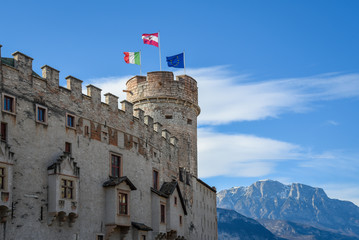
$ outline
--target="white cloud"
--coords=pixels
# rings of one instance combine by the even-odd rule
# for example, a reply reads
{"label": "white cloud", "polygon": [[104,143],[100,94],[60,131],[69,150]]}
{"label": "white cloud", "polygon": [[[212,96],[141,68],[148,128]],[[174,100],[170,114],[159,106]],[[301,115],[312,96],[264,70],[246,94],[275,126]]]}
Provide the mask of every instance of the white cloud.
{"label": "white cloud", "polygon": [[199,124],[205,124],[216,125],[229,123],[235,121],[247,121],[263,119],[270,117],[276,117],[285,112],[301,112],[309,110],[311,108],[310,104],[316,101],[321,101],[352,97],[359,97],[359,74],[338,74],[334,73],[308,77],[284,79],[277,79],[258,82],[259,81],[250,81],[250,75],[236,75],[232,73],[225,66],[213,67],[199,69],[189,70],[189,74],[197,80],[200,89],[199,94],[200,107],[202,108],[202,112],[199,118]]}
{"label": "white cloud", "polygon": [[[186,70],[188,74],[197,80],[199,88],[199,104],[202,110],[198,120],[200,124],[220,125],[236,121],[245,121],[258,120],[273,117],[277,117],[281,114],[287,112],[303,112],[311,109],[311,103],[318,101],[329,100],[352,97],[359,97],[359,74],[341,74],[334,73],[308,77],[284,79],[278,79],[263,81],[253,81],[250,75],[246,74],[239,75],[230,71],[227,66],[217,66],[208,68],[190,69]],[[132,76],[123,76],[119,77],[112,77],[93,79],[88,80],[103,90],[102,93],[110,92],[120,97],[120,101],[126,98],[122,90],[126,89],[125,83]],[[175,72],[175,74],[182,74],[182,72]],[[336,125],[333,120],[331,124]]]}
{"label": "white cloud", "polygon": [[342,200],[346,200],[348,199],[358,206],[359,206],[359,186],[356,184],[347,184],[343,183],[345,184],[326,184],[321,186],[325,191],[327,193],[328,197],[337,199]]}
{"label": "white cloud", "polygon": [[[120,101],[124,100],[126,97],[124,92],[122,91],[126,89],[126,82],[133,76],[122,76],[120,77],[106,77],[102,78],[90,79],[86,82],[88,82],[101,89],[102,89],[102,101],[104,101],[104,94],[109,93],[109,92],[117,96],[118,96]],[[84,87],[83,91],[85,94],[87,93],[85,88]]]}
{"label": "white cloud", "polygon": [[335,126],[339,125],[339,123],[333,120],[328,120],[326,123],[327,125],[331,125]]}
{"label": "white cloud", "polygon": [[231,135],[221,133],[217,133],[207,128],[200,128],[198,132],[199,169],[199,176],[202,177],[224,176],[245,177],[261,177],[269,174],[273,172],[278,162],[293,159],[298,159],[302,155],[300,146],[267,138],[262,138],[250,135],[245,135],[241,134]]}

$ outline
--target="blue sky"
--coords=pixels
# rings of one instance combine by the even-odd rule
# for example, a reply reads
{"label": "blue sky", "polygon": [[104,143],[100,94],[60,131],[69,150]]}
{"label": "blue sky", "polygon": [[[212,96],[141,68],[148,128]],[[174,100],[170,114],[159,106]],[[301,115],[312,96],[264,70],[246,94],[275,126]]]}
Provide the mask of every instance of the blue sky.
{"label": "blue sky", "polygon": [[349,200],[359,204],[359,126],[359,28],[358,1],[307,0],[295,1],[236,0],[232,1],[102,1],[5,1],[0,4],[2,56],[9,57],[14,51],[20,51],[34,58],[34,70],[40,74],[40,67],[46,64],[60,70],[61,84],[65,85],[65,76],[72,75],[83,80],[84,86],[91,83],[101,87],[104,93],[109,91],[124,99],[124,82],[132,76],[139,74],[139,66],[125,64],[122,52],[142,50],[142,73],[159,70],[158,51],[156,47],[142,44],[141,33],[161,32],[162,70],[184,72],[165,67],[165,57],[186,51],[186,72],[198,80],[200,104],[202,111],[199,117],[199,174],[206,181],[220,190],[235,186],[245,186],[262,179],[275,179],[287,184],[297,182],[324,188],[330,197]]}

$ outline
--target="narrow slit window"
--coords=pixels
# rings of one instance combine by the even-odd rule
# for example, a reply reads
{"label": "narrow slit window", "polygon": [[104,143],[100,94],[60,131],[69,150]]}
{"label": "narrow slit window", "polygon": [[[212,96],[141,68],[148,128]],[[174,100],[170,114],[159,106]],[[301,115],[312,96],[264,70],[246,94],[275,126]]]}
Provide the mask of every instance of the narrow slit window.
{"label": "narrow slit window", "polygon": [[0,189],[3,190],[5,189],[5,180],[6,176],[5,173],[5,169],[4,167],[0,167]]}
{"label": "narrow slit window", "polygon": [[172,115],[165,115],[165,118],[168,119],[172,119],[173,118]]}

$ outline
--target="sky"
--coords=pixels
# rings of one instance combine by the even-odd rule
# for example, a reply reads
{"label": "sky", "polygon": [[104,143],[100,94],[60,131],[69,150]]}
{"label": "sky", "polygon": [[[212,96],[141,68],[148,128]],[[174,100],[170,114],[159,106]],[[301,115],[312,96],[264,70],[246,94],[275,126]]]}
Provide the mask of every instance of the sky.
{"label": "sky", "polygon": [[3,57],[11,57],[11,52],[20,51],[34,58],[33,69],[40,74],[40,67],[46,64],[60,71],[60,85],[66,86],[65,77],[71,75],[83,80],[83,86],[92,84],[101,88],[103,94],[110,92],[125,100],[125,83],[130,77],[141,74],[139,66],[124,63],[123,52],[142,51],[142,75],[160,69],[158,48],[142,44],[141,35],[160,31],[162,70],[183,74],[184,70],[166,67],[165,58],[185,51],[186,73],[197,80],[199,89],[199,103],[201,110],[198,123],[199,177],[220,190],[238,186],[248,186],[258,180],[271,179],[287,184],[300,183],[323,188],[329,197],[353,202],[359,205],[359,27],[359,1],[321,0],[282,0],[172,1],[52,1],[5,1],[0,4],[0,41]]}

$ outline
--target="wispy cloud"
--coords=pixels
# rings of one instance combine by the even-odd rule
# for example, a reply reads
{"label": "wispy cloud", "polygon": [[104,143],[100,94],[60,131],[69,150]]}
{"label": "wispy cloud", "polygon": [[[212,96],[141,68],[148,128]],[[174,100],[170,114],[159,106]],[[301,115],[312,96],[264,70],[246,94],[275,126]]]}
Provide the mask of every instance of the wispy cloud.
{"label": "wispy cloud", "polygon": [[[202,110],[198,120],[200,124],[216,125],[225,124],[237,121],[247,121],[258,120],[277,117],[286,112],[305,112],[312,108],[311,103],[318,101],[322,101],[353,97],[359,97],[359,74],[344,74],[332,73],[300,78],[279,79],[275,79],[263,81],[254,81],[250,74],[236,74],[230,71],[228,66],[217,66],[208,68],[190,69],[186,71],[197,80],[199,88],[199,104]],[[125,83],[131,76],[105,77],[104,78],[90,79],[87,81],[94,84],[102,89],[104,93],[110,92],[120,97],[120,99],[125,99],[125,94],[121,91],[126,88]],[[331,124],[336,125],[333,120]]]}
{"label": "wispy cloud", "polygon": [[200,90],[200,105],[202,109],[202,113],[199,117],[199,123],[213,125],[224,124],[236,121],[245,121],[258,120],[273,117],[277,117],[281,114],[287,112],[303,112],[312,109],[311,103],[318,101],[322,101],[353,97],[359,97],[359,74],[344,74],[332,73],[300,78],[277,79],[262,81],[251,81],[251,75],[237,75],[229,71],[227,66],[218,66],[214,67],[188,70],[189,74],[197,80]]}
{"label": "wispy cloud", "polygon": [[339,123],[333,120],[328,120],[326,123],[327,125],[331,125],[335,126],[339,125]]}
{"label": "wispy cloud", "polygon": [[207,128],[200,128],[198,134],[199,166],[199,173],[200,177],[226,176],[249,177],[260,177],[265,176],[273,172],[277,164],[281,161],[300,158],[302,151],[300,147],[294,144],[275,140],[267,138],[263,138],[250,135],[237,134],[231,135],[215,132]]}

